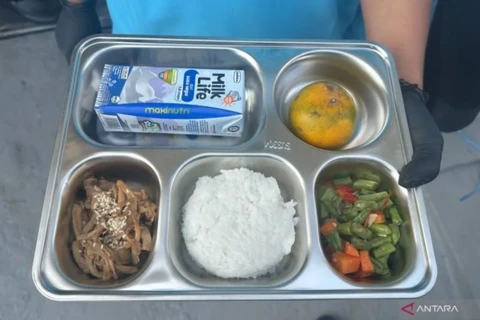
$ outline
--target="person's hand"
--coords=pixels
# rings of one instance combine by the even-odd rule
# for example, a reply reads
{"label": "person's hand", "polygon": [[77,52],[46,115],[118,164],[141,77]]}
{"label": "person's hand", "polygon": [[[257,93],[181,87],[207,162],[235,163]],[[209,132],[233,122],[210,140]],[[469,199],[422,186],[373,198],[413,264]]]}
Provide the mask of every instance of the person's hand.
{"label": "person's hand", "polygon": [[426,102],[427,98],[417,86],[401,81],[402,93],[414,152],[412,159],[400,172],[399,184],[406,188],[412,188],[421,186],[435,179],[439,174],[443,148],[443,137],[433,118],[430,114],[426,106]]}
{"label": "person's hand", "polygon": [[58,46],[69,62],[73,50],[79,41],[91,35],[101,33],[102,30],[96,10],[96,0],[59,0],[62,5],[62,10],[58,18],[56,32],[56,38]]}

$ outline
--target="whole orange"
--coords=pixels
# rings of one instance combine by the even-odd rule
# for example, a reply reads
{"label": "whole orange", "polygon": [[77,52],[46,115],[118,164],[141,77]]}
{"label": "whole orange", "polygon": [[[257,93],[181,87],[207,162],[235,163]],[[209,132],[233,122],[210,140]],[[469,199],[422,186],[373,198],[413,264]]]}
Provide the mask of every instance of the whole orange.
{"label": "whole orange", "polygon": [[315,82],[303,88],[292,102],[289,112],[289,118],[292,130],[294,134],[304,141],[316,147],[326,149],[336,149],[347,143],[352,136],[355,129],[356,117],[356,110],[354,102],[351,96],[342,88],[335,84],[327,82]]}

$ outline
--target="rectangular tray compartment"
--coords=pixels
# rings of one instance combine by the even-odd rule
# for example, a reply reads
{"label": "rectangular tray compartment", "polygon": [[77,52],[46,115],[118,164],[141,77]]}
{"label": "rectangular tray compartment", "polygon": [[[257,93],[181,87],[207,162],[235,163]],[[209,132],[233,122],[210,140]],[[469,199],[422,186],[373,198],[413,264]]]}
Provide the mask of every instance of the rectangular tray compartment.
{"label": "rectangular tray compartment", "polygon": [[[234,288],[260,286],[275,286],[292,279],[301,269],[308,254],[307,220],[303,182],[293,168],[279,159],[272,157],[259,155],[251,156],[223,156],[215,155],[194,160],[182,167],[174,179],[171,196],[169,212],[168,245],[169,253],[174,264],[179,272],[190,281],[200,286],[213,287],[229,286]],[[203,176],[217,176],[222,169],[246,168],[263,174],[267,177],[274,177],[277,181],[284,201],[293,200],[297,202],[296,211],[299,221],[295,229],[296,233],[295,241],[291,253],[284,258],[277,267],[275,272],[255,279],[221,279],[210,274],[198,265],[189,255],[181,233],[182,208],[192,194],[198,179]]]}
{"label": "rectangular tray compartment", "polygon": [[[92,142],[110,146],[125,146],[136,147],[143,146],[165,148],[221,148],[238,146],[250,140],[262,129],[265,115],[263,107],[263,87],[261,69],[257,62],[249,55],[237,49],[221,47],[202,48],[196,47],[176,47],[160,45],[129,48],[114,46],[103,47],[101,43],[89,46],[85,46],[82,56],[83,68],[74,74],[78,83],[74,95],[75,102],[73,117],[77,130],[84,138]],[[245,126],[244,131],[241,137],[222,137],[200,136],[196,139],[189,139],[182,135],[175,135],[140,133],[125,133],[105,132],[93,109],[94,104],[102,73],[105,64],[133,65],[142,66],[213,69],[240,69],[245,71],[245,96],[246,103],[244,116]]]}

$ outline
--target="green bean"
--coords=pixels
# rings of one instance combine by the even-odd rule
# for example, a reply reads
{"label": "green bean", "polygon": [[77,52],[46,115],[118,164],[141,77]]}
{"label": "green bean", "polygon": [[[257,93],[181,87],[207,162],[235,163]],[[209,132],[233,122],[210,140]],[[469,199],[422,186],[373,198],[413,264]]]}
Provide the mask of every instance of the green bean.
{"label": "green bean", "polygon": [[336,219],[337,221],[341,223],[345,223],[349,221],[347,217],[343,214],[341,215],[339,215]]}
{"label": "green bean", "polygon": [[323,203],[330,217],[334,218],[338,216],[337,210],[331,202],[327,202],[323,201],[322,203]]}
{"label": "green bean", "polygon": [[334,206],[336,210],[338,215],[342,214],[342,211],[344,207],[344,202],[342,198],[340,197],[339,197],[334,201],[333,202]]}
{"label": "green bean", "polygon": [[352,233],[361,238],[365,240],[368,240],[372,238],[373,236],[372,232],[368,229],[357,223],[353,222],[351,226],[351,229]]}
{"label": "green bean", "polygon": [[394,205],[393,201],[390,199],[389,198],[385,205],[385,208],[388,208]]}
{"label": "green bean", "polygon": [[351,227],[352,223],[350,220],[349,222],[341,223],[337,226],[337,229],[340,235],[345,236],[349,236],[353,235],[352,230],[351,232]]}
{"label": "green bean", "polygon": [[383,208],[388,208],[392,206],[393,204],[392,200],[391,199],[387,199],[385,202],[385,198],[384,200],[378,201],[378,204],[380,208],[385,207]]}
{"label": "green bean", "polygon": [[375,249],[373,251],[373,255],[377,258],[379,258],[389,254],[395,251],[396,250],[395,246],[391,243],[386,243]]}
{"label": "green bean", "polygon": [[338,231],[337,230],[333,230],[327,237],[329,243],[334,251],[343,251],[343,243]]}
{"label": "green bean", "polygon": [[389,226],[392,232],[391,235],[392,242],[395,246],[396,245],[400,238],[400,232],[399,227],[395,224],[391,223],[393,224],[389,224]]}
{"label": "green bean", "polygon": [[356,180],[353,184],[353,187],[356,189],[364,189],[371,190],[373,191],[377,189],[379,185],[379,183],[374,181],[361,179],[360,180]]}
{"label": "green bean", "polygon": [[369,241],[369,243],[372,248],[376,248],[381,246],[382,245],[386,243],[391,243],[391,238],[389,237],[376,237]]}
{"label": "green bean", "polygon": [[347,208],[354,208],[354,204],[349,202],[345,202],[344,205],[345,210]]}
{"label": "green bean", "polygon": [[356,208],[359,210],[365,209],[378,210],[379,206],[378,206],[377,202],[373,201],[361,200],[357,200],[354,204],[355,208]]}
{"label": "green bean", "polygon": [[345,176],[347,177],[342,177],[334,179],[334,181],[333,181],[335,186],[344,185],[351,185],[352,183],[352,178],[351,180],[350,176]]}
{"label": "green bean", "polygon": [[388,260],[390,256],[390,254],[383,256],[379,258],[377,259],[386,266],[388,266]]}
{"label": "green bean", "polygon": [[331,202],[337,199],[337,196],[335,191],[331,188],[327,188],[323,194],[321,198],[321,201],[326,202]]}
{"label": "green bean", "polygon": [[359,199],[363,200],[378,201],[386,199],[388,196],[388,192],[384,191],[376,193],[373,194],[361,195],[360,194]]}
{"label": "green bean", "polygon": [[371,247],[368,241],[362,239],[354,235],[351,239],[351,244],[358,250],[365,250],[369,251],[371,248]]}
{"label": "green bean", "polygon": [[381,179],[379,175],[369,170],[360,170],[356,172],[356,177],[359,179],[364,179],[374,181],[378,183],[382,182],[381,181]]}
{"label": "green bean", "polygon": [[376,273],[380,275],[386,275],[390,272],[388,266],[377,259],[373,257],[370,257],[371,261],[374,266],[375,270],[375,274]]}
{"label": "green bean", "polygon": [[320,202],[320,215],[319,215],[321,219],[324,219],[329,217],[329,214],[325,205],[323,202]]}
{"label": "green bean", "polygon": [[345,208],[344,211],[344,215],[346,216],[347,220],[351,220],[355,218],[357,216],[358,212],[355,208]]}
{"label": "green bean", "polygon": [[382,224],[373,224],[368,228],[376,234],[380,236],[386,236],[391,234],[392,232],[392,231],[388,225]]}
{"label": "green bean", "polygon": [[363,224],[366,218],[369,214],[370,213],[370,209],[364,209],[353,218],[354,223],[355,222],[361,224]]}
{"label": "green bean", "polygon": [[402,219],[396,207],[394,206],[393,206],[388,210],[389,212],[390,218],[393,224],[400,226],[402,223]]}
{"label": "green bean", "polygon": [[318,200],[322,200],[320,199],[322,198],[324,194],[327,189],[327,187],[323,185],[320,185],[316,190],[316,197]]}
{"label": "green bean", "polygon": [[359,192],[360,195],[370,195],[376,193],[373,191],[364,189],[360,189]]}

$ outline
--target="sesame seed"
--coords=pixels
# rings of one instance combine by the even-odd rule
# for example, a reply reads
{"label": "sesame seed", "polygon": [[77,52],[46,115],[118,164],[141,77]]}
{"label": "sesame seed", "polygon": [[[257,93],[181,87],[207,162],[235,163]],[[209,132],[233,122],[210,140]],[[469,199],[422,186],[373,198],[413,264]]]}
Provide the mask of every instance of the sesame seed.
{"label": "sesame seed", "polygon": [[93,209],[97,217],[101,217],[115,213],[118,209],[118,207],[113,198],[111,197],[109,192],[101,192],[99,193],[94,195],[93,199],[94,201]]}
{"label": "sesame seed", "polygon": [[[128,217],[132,215],[132,204],[130,201],[126,201],[125,205],[119,206],[116,201],[117,195],[115,191],[105,191],[95,187],[95,192],[91,201],[90,208],[95,218],[96,224],[101,226],[103,229],[99,236],[99,240],[101,248],[105,245],[113,249],[117,249],[126,245],[126,234],[128,225],[127,221],[130,221]],[[124,191],[128,196],[133,195],[137,197],[144,195],[127,189]],[[95,247],[97,243],[91,243],[93,247]]]}

